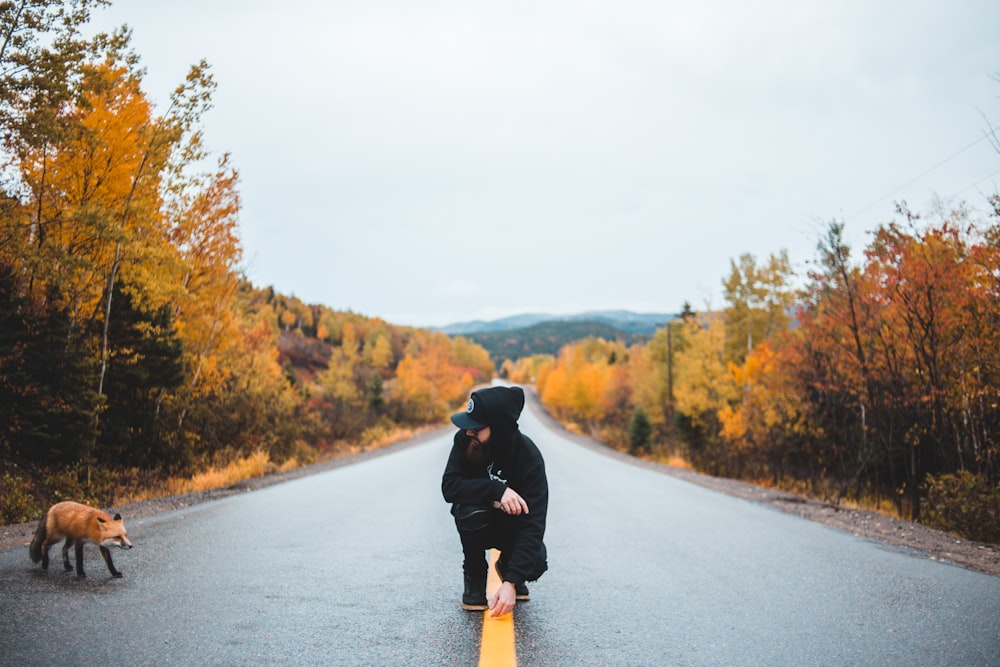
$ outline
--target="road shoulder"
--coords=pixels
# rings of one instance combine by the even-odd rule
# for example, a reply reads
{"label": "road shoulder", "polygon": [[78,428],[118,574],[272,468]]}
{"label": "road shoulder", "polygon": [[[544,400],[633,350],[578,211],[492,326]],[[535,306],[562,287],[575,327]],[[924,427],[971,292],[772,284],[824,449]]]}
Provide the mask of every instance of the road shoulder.
{"label": "road shoulder", "polygon": [[617,451],[591,438],[568,431],[544,409],[533,392],[525,392],[536,414],[544,423],[580,445],[629,464],[660,472],[718,492],[756,502],[868,539],[896,547],[910,549],[929,559],[946,562],[991,575],[1000,576],[1000,546],[966,540],[955,535],[917,523],[898,519],[867,510],[837,507],[831,504],[790,493],[731,479],[715,477],[680,468],[643,460]]}

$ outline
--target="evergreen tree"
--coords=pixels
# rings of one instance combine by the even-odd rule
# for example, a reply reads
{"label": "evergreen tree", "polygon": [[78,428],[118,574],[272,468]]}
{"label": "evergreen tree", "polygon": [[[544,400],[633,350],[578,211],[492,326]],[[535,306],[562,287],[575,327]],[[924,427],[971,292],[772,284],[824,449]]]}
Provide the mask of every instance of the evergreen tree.
{"label": "evergreen tree", "polygon": [[42,315],[37,315],[32,305],[17,293],[12,271],[5,267],[0,270],[0,450],[18,460],[38,464],[65,464],[88,459],[93,438],[94,413],[97,397],[91,389],[96,381],[96,369],[91,355],[79,345],[70,333],[70,318],[66,312],[52,307]]}
{"label": "evergreen tree", "polygon": [[132,465],[142,467],[155,467],[162,459],[170,457],[168,429],[160,428],[164,421],[158,418],[161,392],[175,390],[183,381],[182,349],[173,326],[169,305],[150,314],[137,307],[129,289],[119,284],[116,289],[117,298],[113,301],[109,332],[109,359],[105,382],[106,407],[100,418],[99,455],[102,462],[113,466]]}
{"label": "evergreen tree", "polygon": [[633,414],[630,424],[629,431],[629,439],[631,451],[635,453],[645,450],[649,448],[652,432],[652,428],[649,420],[646,414],[641,408],[637,408]]}

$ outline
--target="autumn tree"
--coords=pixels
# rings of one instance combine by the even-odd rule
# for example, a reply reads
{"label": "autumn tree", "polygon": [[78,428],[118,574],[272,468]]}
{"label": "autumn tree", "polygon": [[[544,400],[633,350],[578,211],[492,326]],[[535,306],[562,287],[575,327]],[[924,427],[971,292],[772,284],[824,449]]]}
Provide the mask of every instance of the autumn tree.
{"label": "autumn tree", "polygon": [[[0,132],[3,143],[3,168],[16,170],[24,149],[42,150],[46,144],[59,143],[63,135],[74,130],[63,114],[63,109],[76,103],[76,86],[82,76],[82,70],[93,57],[94,51],[103,47],[121,49],[128,41],[128,33],[123,31],[110,35],[101,33],[89,40],[82,37],[81,29],[89,20],[91,9],[110,4],[107,0],[21,0],[0,3]],[[20,235],[4,238],[1,247],[9,251],[11,241],[29,241],[37,232],[36,224],[26,219],[19,221]],[[5,183],[10,195],[19,195],[16,183]]]}
{"label": "autumn tree", "polygon": [[790,312],[794,302],[794,292],[790,286],[791,270],[787,252],[783,250],[776,255],[771,255],[766,265],[758,266],[755,256],[748,254],[741,255],[738,261],[731,261],[731,273],[723,282],[724,296],[728,305],[724,311],[726,330],[726,359],[739,363],[753,350],[754,346],[770,338],[773,334],[786,328],[791,320]]}
{"label": "autumn tree", "polygon": [[486,381],[492,376],[494,369],[493,363],[487,350],[469,339],[462,336],[456,336],[451,339],[451,346],[450,357],[457,366],[467,369],[475,380]]}
{"label": "autumn tree", "polygon": [[237,189],[238,173],[229,166],[228,156],[223,156],[214,173],[171,179],[167,207],[171,244],[176,251],[173,274],[165,282],[172,292],[172,315],[178,323],[178,334],[184,345],[185,380],[174,394],[178,430],[183,429],[188,407],[203,391],[204,385],[225,382],[225,371],[220,358],[234,345],[239,332],[235,305],[240,282],[238,272],[242,251],[237,232],[240,199]]}
{"label": "autumn tree", "polygon": [[610,429],[614,433],[605,433],[618,444],[625,444],[627,424],[631,414],[631,384],[627,368],[629,352],[622,342],[590,337],[563,347],[553,364],[543,363],[537,372],[537,386],[542,402],[559,415],[583,425],[591,435],[600,436],[603,429]]}
{"label": "autumn tree", "polygon": [[540,354],[521,358],[515,361],[506,358],[500,371],[500,376],[508,379],[515,384],[534,384],[539,381],[543,370],[554,365],[555,359],[552,355]]}
{"label": "autumn tree", "polygon": [[658,330],[646,345],[630,347],[626,364],[630,387],[630,402],[636,409],[641,411],[653,428],[663,427],[668,421],[673,398],[671,385],[674,359],[674,348],[678,340],[678,325],[673,322]]}
{"label": "autumn tree", "polygon": [[370,336],[366,336],[362,357],[375,371],[380,372],[384,371],[392,367],[394,360],[394,356],[390,340],[387,334],[383,331],[375,329]]}
{"label": "autumn tree", "polygon": [[[337,347],[332,350],[327,369],[318,375],[317,380],[322,390],[320,408],[333,440],[345,440],[357,437],[373,420],[369,410],[372,375],[365,372],[357,357],[342,347]],[[381,402],[380,395],[374,398]]]}
{"label": "autumn tree", "polygon": [[726,331],[723,317],[717,313],[705,313],[685,322],[681,328],[687,346],[675,357],[675,404],[689,441],[692,458],[705,469],[718,473],[725,471],[729,460],[728,453],[720,446],[719,433],[721,428],[719,413],[739,399],[739,388],[734,383],[725,358]]}
{"label": "autumn tree", "polygon": [[787,339],[797,334],[787,333],[782,336],[775,347],[770,341],[756,346],[740,365],[730,362],[728,368],[732,384],[740,389],[740,398],[719,410],[720,437],[726,444],[734,463],[733,475],[769,480],[779,485],[789,473],[807,479],[816,477],[820,472],[814,464],[822,439],[822,431],[815,425],[810,407],[800,392],[796,380],[796,364],[785,351]]}
{"label": "autumn tree", "polygon": [[850,482],[867,482],[896,499],[901,512],[918,519],[925,476],[973,467],[995,477],[995,453],[987,443],[996,423],[995,402],[984,397],[995,395],[996,344],[995,328],[985,323],[996,321],[995,247],[990,241],[995,222],[982,227],[960,208],[936,226],[926,226],[901,206],[904,222],[879,226],[860,266],[850,265],[837,223],[830,226],[800,319],[801,334],[789,352],[801,359],[801,385],[831,441],[844,444],[830,447],[830,463]]}
{"label": "autumn tree", "polygon": [[412,337],[406,351],[396,370],[396,376],[389,389],[389,393],[396,406],[400,418],[406,421],[431,422],[444,416],[451,408],[465,397],[474,384],[473,369],[457,364],[452,355],[452,342],[446,335],[427,331],[417,331]]}
{"label": "autumn tree", "polygon": [[882,339],[886,363],[900,362],[907,370],[898,383],[893,407],[907,416],[907,426],[902,434],[903,460],[911,513],[916,520],[920,515],[920,487],[926,475],[953,471],[975,465],[976,439],[969,427],[981,432],[979,424],[992,431],[996,410],[981,422],[968,408],[981,394],[976,368],[995,366],[996,352],[984,354],[984,346],[997,339],[980,325],[996,311],[994,277],[972,260],[971,246],[978,245],[980,250],[989,253],[976,229],[960,225],[968,222],[966,213],[960,209],[939,225],[918,230],[915,225],[919,219],[901,206],[909,227],[894,223],[879,228],[868,252],[868,266],[886,288],[880,313],[885,324]]}
{"label": "autumn tree", "polygon": [[118,280],[123,255],[151,240],[156,225],[152,219],[159,202],[157,177],[141,179],[149,133],[150,106],[138,88],[138,79],[122,67],[102,65],[84,68],[77,102],[63,110],[64,132],[38,147],[22,144],[19,157],[20,180],[26,192],[31,219],[25,248],[26,294],[39,301],[53,287],[82,326],[105,319],[109,279]]}
{"label": "autumn tree", "polygon": [[[833,221],[817,246],[818,257],[803,295],[803,304],[799,314],[800,333],[796,347],[789,348],[788,353],[800,360],[802,390],[823,417],[824,428],[828,439],[824,457],[831,469],[847,475],[846,479],[857,483],[860,496],[862,479],[871,471],[873,475],[888,474],[890,485],[897,485],[894,468],[881,468],[880,463],[893,445],[881,437],[895,432],[894,413],[884,409],[885,393],[873,358],[877,345],[877,336],[878,301],[868,298],[872,293],[868,281],[869,276],[852,260],[851,249],[843,239],[843,224]],[[845,482],[840,495],[847,491]]]}

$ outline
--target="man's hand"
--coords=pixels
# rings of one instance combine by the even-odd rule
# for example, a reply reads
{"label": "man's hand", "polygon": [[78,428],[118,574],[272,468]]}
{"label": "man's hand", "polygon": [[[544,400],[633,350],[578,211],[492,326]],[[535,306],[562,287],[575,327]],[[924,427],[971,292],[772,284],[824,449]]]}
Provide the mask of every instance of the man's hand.
{"label": "man's hand", "polygon": [[489,607],[491,610],[491,617],[495,617],[510,613],[514,608],[516,604],[516,590],[514,584],[509,582],[503,582],[491,598],[489,602]]}
{"label": "man's hand", "polygon": [[506,513],[512,515],[529,514],[529,509],[527,503],[516,491],[508,487],[504,492],[500,500],[500,508]]}

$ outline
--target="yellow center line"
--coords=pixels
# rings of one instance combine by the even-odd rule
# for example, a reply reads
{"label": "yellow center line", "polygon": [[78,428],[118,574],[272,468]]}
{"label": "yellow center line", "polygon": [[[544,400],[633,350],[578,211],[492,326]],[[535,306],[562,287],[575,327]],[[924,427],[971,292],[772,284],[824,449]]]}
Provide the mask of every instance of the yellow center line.
{"label": "yellow center line", "polygon": [[[499,617],[491,617],[491,610],[486,610],[484,615],[479,667],[516,667],[514,621],[514,616],[512,612]],[[494,563],[500,553],[495,549],[490,552],[487,586],[487,599],[501,586],[501,582],[496,572]]]}

